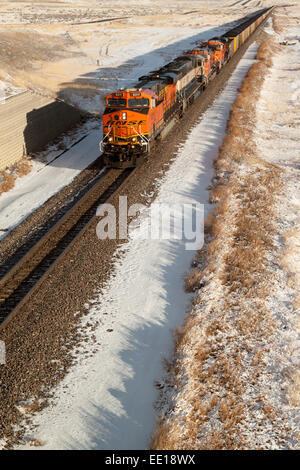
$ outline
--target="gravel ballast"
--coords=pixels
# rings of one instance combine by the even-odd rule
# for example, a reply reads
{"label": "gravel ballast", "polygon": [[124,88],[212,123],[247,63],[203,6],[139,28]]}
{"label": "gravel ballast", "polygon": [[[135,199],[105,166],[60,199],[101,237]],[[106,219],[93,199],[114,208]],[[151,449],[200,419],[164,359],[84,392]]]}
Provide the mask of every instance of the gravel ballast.
{"label": "gravel ballast", "polygon": [[[88,302],[93,298],[95,291],[105,284],[113,270],[113,256],[119,244],[116,240],[99,240],[96,235],[97,217],[69,252],[57,262],[49,277],[42,282],[39,289],[24,306],[21,313],[10,322],[0,334],[0,339],[6,343],[7,363],[0,366],[0,439],[5,437],[7,441],[6,447],[12,448],[23,436],[24,416],[16,405],[33,398],[32,412],[37,411],[47,405],[47,401],[51,395],[51,390],[65,375],[73,362],[79,342],[85,340],[85,332],[79,330],[80,317],[88,310]],[[155,200],[157,179],[162,177],[175,157],[178,146],[184,142],[189,130],[198,120],[224,86],[246,49],[259,33],[258,31],[242,48],[172,130],[163,142],[157,144],[148,163],[137,169],[134,176],[110,201],[117,206],[119,195],[127,195],[128,205],[139,203],[145,204],[145,195],[151,194],[151,198],[147,197],[147,202]],[[13,427],[19,424],[18,431]]]}

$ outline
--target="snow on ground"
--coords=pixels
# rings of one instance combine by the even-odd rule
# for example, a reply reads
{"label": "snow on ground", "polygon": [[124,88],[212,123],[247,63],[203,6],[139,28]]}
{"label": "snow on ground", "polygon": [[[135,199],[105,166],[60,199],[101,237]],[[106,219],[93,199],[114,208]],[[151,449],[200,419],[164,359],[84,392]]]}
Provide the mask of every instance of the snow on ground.
{"label": "snow on ground", "polygon": [[[300,220],[299,101],[296,97],[299,89],[299,32],[294,29],[300,13],[299,8],[280,18],[285,31],[277,40],[290,39],[295,43],[271,51],[275,57],[274,67],[270,67],[259,95],[255,94],[255,76],[250,74],[235,105],[228,137],[237,136],[229,141],[233,152],[232,161],[226,145],[221,152],[216,176],[221,177],[221,191],[214,196],[220,200],[219,210],[212,229],[214,236],[210,246],[209,264],[201,273],[201,289],[197,288],[192,315],[178,346],[175,372],[165,380],[171,382],[170,392],[167,386],[161,400],[161,412],[166,419],[157,436],[158,449],[174,448],[213,449],[291,449],[299,447],[300,341],[300,289],[299,285],[300,273]],[[243,130],[249,147],[258,153],[255,157],[238,159]],[[237,109],[245,113],[250,122],[249,133],[244,123],[237,125]],[[257,112],[252,115],[249,94],[250,85],[257,100]],[[252,145],[249,137],[252,125],[256,127],[256,146]],[[267,251],[257,249],[262,241]],[[229,187],[226,183],[225,173],[229,173]],[[272,29],[269,22],[268,33],[275,34]],[[270,179],[264,177],[264,172],[271,175]],[[247,262],[250,252],[252,257],[251,263]],[[281,172],[273,163],[284,168]],[[276,229],[273,239],[272,225]],[[268,236],[272,241],[268,249]],[[164,424],[169,426],[169,433]]]}
{"label": "snow on ground", "polygon": [[[270,0],[255,0],[232,2],[228,0],[208,2],[204,0],[183,1],[175,0],[165,0],[162,4],[159,0],[123,1],[115,0],[108,5],[86,1],[81,4],[70,2],[45,4],[37,2],[21,5],[16,2],[0,4],[0,41],[5,45],[0,51],[0,80],[5,75],[11,75],[16,85],[56,96],[92,112],[100,112],[103,102],[103,95],[119,86],[125,86],[127,80],[134,80],[142,74],[167,62],[195,43],[221,32],[222,28],[217,32],[215,27],[225,25],[227,30],[232,23],[260,8],[270,5]],[[80,21],[74,20],[78,15],[82,17]],[[113,21],[106,21],[109,17]]]}
{"label": "snow on ground", "polygon": [[[84,321],[93,324],[100,319],[100,326],[90,333],[96,336],[98,348],[93,341],[81,347],[83,352],[96,352],[85,360],[83,353],[70,372],[56,389],[53,405],[34,417],[34,424],[38,425],[33,437],[28,430],[27,439],[34,437],[42,442],[42,449],[146,449],[156,420],[153,404],[158,396],[153,383],[163,377],[163,358],[169,356],[173,347],[173,331],[175,326],[182,324],[189,301],[189,296],[183,292],[183,277],[194,255],[194,251],[186,251],[184,240],[135,240],[133,232],[131,241],[122,248],[122,256],[116,263],[116,273],[107,286],[93,301],[93,306]],[[205,205],[206,212],[209,212],[208,189],[213,172],[212,163],[222,141],[230,109],[240,85],[256,54],[256,45],[251,45],[223,92],[190,133],[166,175],[159,183],[159,190],[156,203],[178,203],[199,202]],[[145,215],[141,220],[142,231],[148,223]]]}
{"label": "snow on ground", "polygon": [[271,298],[271,307],[282,326],[278,332],[279,351],[276,360],[278,376],[283,375],[280,385],[287,399],[283,405],[282,411],[288,411],[299,423],[300,375],[299,369],[300,361],[300,214],[300,123],[299,115],[300,107],[300,29],[299,25],[300,11],[299,7],[293,9],[285,19],[284,31],[278,35],[273,32],[278,42],[289,42],[275,58],[270,74],[264,83],[257,109],[256,139],[262,158],[280,166],[285,170],[283,177],[284,186],[282,194],[277,203],[278,233],[277,243],[282,249],[282,257],[279,261],[283,270],[276,269],[277,290],[275,297]]}
{"label": "snow on ground", "polygon": [[24,89],[16,87],[10,83],[2,80],[0,80],[0,105],[6,99],[12,96],[23,92],[25,90]]}
{"label": "snow on ground", "polygon": [[[171,25],[163,28],[144,26],[142,35],[139,29],[127,34],[127,41],[114,44],[109,42],[100,48],[98,62],[100,67],[90,70],[76,80],[76,87],[73,82],[64,84],[58,95],[76,106],[91,112],[103,113],[105,96],[117,89],[134,85],[140,76],[147,74],[152,70],[157,69],[169,62],[185,51],[207,39],[223,33],[228,30],[228,26],[210,27],[197,26],[197,29],[188,27],[175,27]],[[103,30],[107,35],[116,37],[120,34],[120,30],[112,26]],[[87,83],[91,88],[95,85],[97,89],[94,94],[91,89],[87,90]],[[50,73],[53,65],[49,64]],[[83,92],[79,91],[82,84]],[[85,66],[92,69],[90,64]],[[128,40],[131,34],[130,43]]]}
{"label": "snow on ground", "polygon": [[[272,69],[270,74],[264,84],[260,100],[257,107],[257,142],[260,149],[263,153],[264,159],[281,165],[285,167],[291,167],[293,172],[298,168],[300,151],[299,125],[300,97],[300,28],[290,28],[287,34],[279,35],[279,41],[289,40],[289,45],[285,46],[281,54],[275,55]],[[273,138],[266,138],[270,133]]]}
{"label": "snow on ground", "polygon": [[[105,54],[108,47],[107,43],[101,46],[104,55],[101,59],[102,67],[98,70],[93,67],[88,79],[97,83],[97,94],[90,93],[82,95],[77,89],[65,88],[63,98],[84,109],[99,113],[104,109],[104,97],[113,90],[131,85],[142,75],[168,62],[198,42],[224,31],[229,28],[222,26],[208,29],[203,34],[199,28],[196,35],[191,36],[191,28],[176,29],[172,27],[162,29],[151,27],[143,31],[143,35],[137,30],[130,39],[133,43],[122,46],[119,42],[112,56]],[[93,129],[85,139],[51,164],[45,167],[43,163],[34,161],[32,171],[27,175],[17,179],[15,186],[8,192],[0,195],[0,239],[7,235],[9,231],[22,221],[49,198],[69,183],[85,168],[100,155],[99,144],[102,134],[101,119],[97,128]],[[40,156],[48,161],[52,160],[57,153],[50,148]],[[84,66],[80,61],[74,70],[78,76],[78,70]],[[50,85],[51,77],[47,76],[47,67],[45,67],[44,73]],[[57,63],[54,63],[55,69],[51,70],[56,78]],[[109,33],[117,35],[118,31],[111,28]],[[86,128],[83,126],[82,133],[87,134]],[[78,133],[74,137],[75,142],[78,138]],[[65,63],[61,69],[66,70]],[[91,70],[91,63],[87,66]]]}
{"label": "snow on ground", "polygon": [[52,196],[68,184],[84,169],[100,155],[99,146],[99,141],[102,137],[97,123],[95,128],[95,122],[91,121],[81,128],[77,134],[77,141],[82,137],[86,136],[83,140],[59,157],[63,150],[56,150],[50,147],[46,155],[42,155],[46,161],[37,161],[33,162],[33,168],[29,174],[17,179],[14,188],[0,196],[0,240],[5,236],[17,225]]}
{"label": "snow on ground", "polygon": [[[47,25],[27,25],[25,29],[18,26],[0,27],[0,37],[5,45],[0,54],[4,54],[0,70],[0,76],[9,77],[10,68],[14,62],[10,57],[17,58],[12,75],[19,84],[50,93],[57,93],[59,97],[81,108],[98,114],[102,112],[104,107],[104,97],[115,89],[132,85],[142,75],[165,64],[196,43],[219,34],[228,29],[231,22],[261,6],[266,6],[268,2],[248,2],[246,9],[237,3],[237,7],[232,7],[231,2],[224,1],[224,12],[220,14],[219,2],[210,2],[209,8],[203,0],[193,2],[193,9],[188,2],[166,2],[164,8],[156,2],[145,1],[141,2],[130,1],[122,13],[124,19],[118,22],[82,25],[51,24]],[[83,169],[99,156],[98,143],[102,135],[94,130],[85,140],[46,168],[39,162],[34,162],[32,172],[24,177],[18,179],[14,188],[0,196],[0,239],[38,207],[72,180]],[[18,16],[13,22],[28,22],[33,15],[38,15],[46,9],[49,22],[53,20],[52,14],[56,15],[58,8],[73,8],[81,14],[81,8],[86,5],[90,8],[88,13],[93,15],[93,8],[106,8],[91,2],[71,2],[67,6],[51,2],[47,5],[37,2],[19,5],[14,2],[0,4],[0,11],[9,17],[16,11]],[[0,102],[4,95],[15,94],[20,90],[5,80],[0,83]],[[60,43],[63,60],[53,56],[53,45],[48,47],[54,39]],[[43,155],[46,160],[52,159],[53,151],[49,149],[49,155]],[[58,15],[63,23],[66,19],[62,10]],[[115,10],[119,10],[120,2],[114,2]],[[28,17],[24,14],[23,7],[28,9]],[[128,11],[133,16],[126,20]],[[19,77],[17,67],[21,67]],[[138,16],[132,13],[138,11]]]}

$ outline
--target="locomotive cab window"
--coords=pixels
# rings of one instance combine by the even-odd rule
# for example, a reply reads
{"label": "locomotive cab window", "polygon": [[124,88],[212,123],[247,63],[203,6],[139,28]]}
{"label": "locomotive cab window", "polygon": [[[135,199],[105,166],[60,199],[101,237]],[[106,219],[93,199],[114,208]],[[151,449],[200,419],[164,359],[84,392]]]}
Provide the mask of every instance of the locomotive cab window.
{"label": "locomotive cab window", "polygon": [[108,106],[117,107],[126,107],[126,99],[108,99],[107,104]]}
{"label": "locomotive cab window", "polygon": [[133,98],[128,100],[128,106],[131,107],[149,107],[149,99],[143,98]]}

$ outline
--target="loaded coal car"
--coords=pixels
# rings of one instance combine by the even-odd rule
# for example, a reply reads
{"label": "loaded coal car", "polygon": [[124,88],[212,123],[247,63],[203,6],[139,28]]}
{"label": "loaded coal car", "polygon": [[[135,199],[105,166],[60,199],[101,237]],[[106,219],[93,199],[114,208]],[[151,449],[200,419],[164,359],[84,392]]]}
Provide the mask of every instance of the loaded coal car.
{"label": "loaded coal car", "polygon": [[229,58],[233,56],[238,49],[249,37],[258,27],[266,18],[270,13],[273,8],[267,8],[258,11],[253,15],[245,21],[239,25],[225,33],[222,37],[228,39]]}

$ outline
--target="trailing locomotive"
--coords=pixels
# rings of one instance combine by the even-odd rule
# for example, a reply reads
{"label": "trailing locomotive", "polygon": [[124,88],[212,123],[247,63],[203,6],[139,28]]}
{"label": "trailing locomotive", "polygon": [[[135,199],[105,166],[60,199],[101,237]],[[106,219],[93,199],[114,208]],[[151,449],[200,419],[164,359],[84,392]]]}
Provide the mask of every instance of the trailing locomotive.
{"label": "trailing locomotive", "polygon": [[131,88],[117,90],[106,97],[106,106],[103,116],[103,138],[99,146],[103,151],[105,165],[115,168],[134,167],[142,163],[149,155],[152,145],[157,138],[163,138],[174,124],[177,118],[181,117],[187,108],[235,53],[238,49],[266,18],[271,12],[273,8],[268,8],[257,12],[238,26],[220,37],[213,38],[188,51],[163,67],[139,78],[138,82]]}

